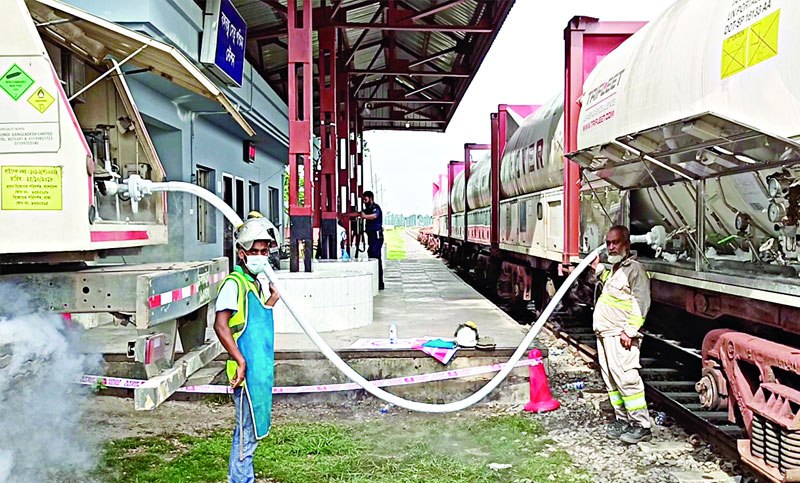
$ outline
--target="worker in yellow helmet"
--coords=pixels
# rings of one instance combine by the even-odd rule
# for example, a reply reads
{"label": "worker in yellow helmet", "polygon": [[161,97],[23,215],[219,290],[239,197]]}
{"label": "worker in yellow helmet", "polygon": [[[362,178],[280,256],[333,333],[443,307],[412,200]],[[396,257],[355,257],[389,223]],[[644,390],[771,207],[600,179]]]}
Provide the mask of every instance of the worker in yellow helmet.
{"label": "worker in yellow helmet", "polygon": [[269,266],[270,246],[276,242],[267,225],[257,217],[251,217],[235,231],[238,262],[233,272],[225,278],[220,288],[216,303],[215,333],[229,355],[226,370],[233,391],[236,419],[229,465],[229,483],[254,482],[253,456],[259,440],[268,434],[271,423],[272,391],[274,380],[274,325],[272,309],[279,299],[279,294],[271,283],[266,291],[257,277]]}

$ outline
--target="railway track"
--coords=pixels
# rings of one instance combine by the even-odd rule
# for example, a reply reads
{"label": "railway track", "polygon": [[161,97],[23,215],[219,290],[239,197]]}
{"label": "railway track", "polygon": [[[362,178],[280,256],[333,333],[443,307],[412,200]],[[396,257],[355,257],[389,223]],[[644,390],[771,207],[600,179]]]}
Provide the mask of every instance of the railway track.
{"label": "railway track", "polygon": [[[652,407],[661,410],[671,417],[676,423],[690,434],[697,435],[711,445],[718,454],[730,459],[739,460],[737,439],[747,436],[742,426],[728,422],[728,411],[708,411],[701,407],[695,385],[701,372],[701,355],[700,350],[682,346],[679,342],[667,339],[655,333],[646,332],[642,345],[641,372],[646,388],[646,395]],[[545,326],[552,333],[576,348],[587,362],[597,364],[596,337],[589,323],[573,318],[555,316],[556,322],[550,322]],[[529,324],[532,320],[520,320],[519,314],[512,314],[490,294],[483,290],[469,272],[455,268],[456,274],[522,324]]]}
{"label": "railway track", "polygon": [[[728,411],[708,411],[701,407],[695,387],[695,383],[700,372],[701,358],[699,351],[681,346],[678,342],[665,339],[654,333],[646,333],[642,344],[641,373],[645,383],[647,397],[652,406],[662,410],[690,434],[696,434],[713,446],[716,451],[726,457],[733,459],[739,458],[736,442],[744,434],[741,426],[728,422]],[[548,328],[553,334],[567,342],[581,352],[585,359],[596,362],[596,338],[590,327],[574,319],[559,318],[557,322],[549,324]]]}

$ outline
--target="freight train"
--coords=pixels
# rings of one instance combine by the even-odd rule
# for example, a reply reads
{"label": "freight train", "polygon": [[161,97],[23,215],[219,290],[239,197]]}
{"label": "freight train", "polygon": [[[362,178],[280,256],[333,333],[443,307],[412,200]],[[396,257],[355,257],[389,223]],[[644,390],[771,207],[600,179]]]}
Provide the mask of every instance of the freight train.
{"label": "freight train", "polygon": [[[800,223],[800,40],[800,2],[785,0],[679,0],[650,24],[603,22],[587,17],[574,17],[565,31],[566,62],[564,91],[521,121],[513,115],[518,106],[501,106],[492,116],[492,141],[486,157],[473,156],[475,145],[465,145],[465,162],[453,162],[434,185],[433,226],[423,239],[453,265],[465,267],[512,306],[542,308],[553,288],[583,255],[602,243],[607,229],[616,223],[629,226],[633,234],[649,234],[650,246],[634,246],[650,274],[654,303],[705,319],[709,328],[702,342],[703,366],[696,389],[706,409],[728,410],[730,419],[744,424],[751,438],[739,442],[741,457],[774,481],[799,481],[800,395],[800,359],[796,345],[787,343],[800,334],[800,252],[798,230]],[[680,317],[671,328],[680,332]]]}

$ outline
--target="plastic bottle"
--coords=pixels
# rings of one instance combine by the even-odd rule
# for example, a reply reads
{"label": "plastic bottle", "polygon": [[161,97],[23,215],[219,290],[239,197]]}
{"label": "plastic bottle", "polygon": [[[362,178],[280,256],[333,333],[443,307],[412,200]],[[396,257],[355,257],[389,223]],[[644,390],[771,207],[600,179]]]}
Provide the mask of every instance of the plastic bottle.
{"label": "plastic bottle", "polygon": [[389,333],[389,338],[390,344],[396,344],[397,342],[397,327],[396,323],[393,322],[390,326]]}

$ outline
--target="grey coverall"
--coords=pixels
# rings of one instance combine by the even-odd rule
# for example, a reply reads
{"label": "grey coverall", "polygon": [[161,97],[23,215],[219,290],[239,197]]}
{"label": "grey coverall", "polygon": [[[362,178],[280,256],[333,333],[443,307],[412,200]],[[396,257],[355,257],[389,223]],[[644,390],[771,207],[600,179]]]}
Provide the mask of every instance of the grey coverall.
{"label": "grey coverall", "polygon": [[[640,345],[642,336],[638,331],[643,325],[651,303],[649,278],[644,268],[632,256],[622,262],[616,270],[602,269],[597,275],[604,283],[603,290],[596,304],[593,319],[593,328],[598,340],[597,348],[602,377],[605,383],[617,419],[649,428],[651,424],[647,409],[643,382],[639,373],[640,365]],[[630,349],[626,349],[621,345],[620,336],[623,332],[634,340]]]}

